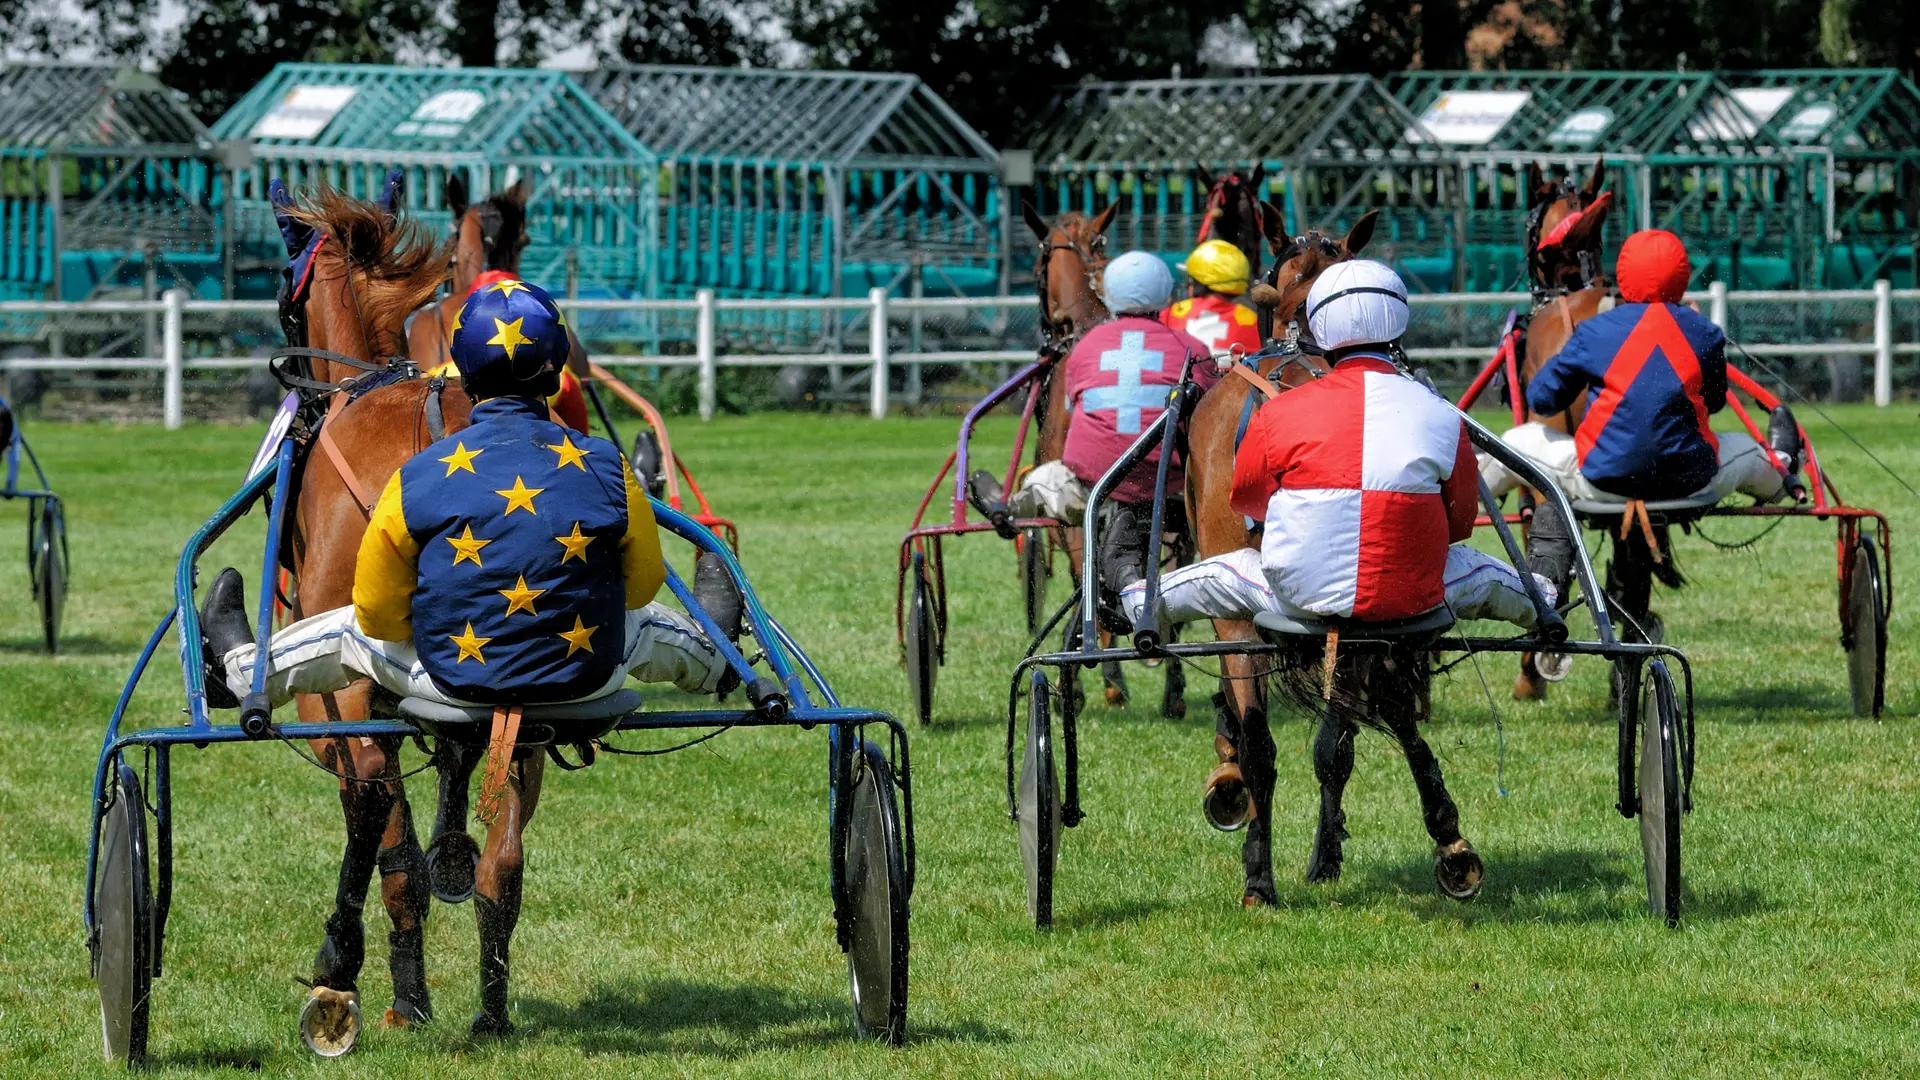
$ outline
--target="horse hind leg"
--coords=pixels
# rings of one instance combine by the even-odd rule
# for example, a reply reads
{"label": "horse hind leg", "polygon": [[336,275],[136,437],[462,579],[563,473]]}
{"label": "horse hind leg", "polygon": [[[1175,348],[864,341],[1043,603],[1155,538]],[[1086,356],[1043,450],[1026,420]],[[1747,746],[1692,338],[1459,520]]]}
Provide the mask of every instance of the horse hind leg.
{"label": "horse hind leg", "polygon": [[434,895],[445,903],[458,904],[471,898],[474,886],[474,872],[481,851],[467,831],[470,784],[472,775],[483,754],[483,748],[444,738],[437,742],[435,753],[438,788],[435,821],[424,861],[426,875]]}
{"label": "horse hind leg", "polygon": [[[1186,704],[1185,699],[1186,681],[1183,663],[1176,657],[1168,656],[1163,661],[1166,671],[1160,709],[1162,718],[1181,719],[1186,716]],[[1178,641],[1178,626],[1169,633],[1169,642]]]}
{"label": "horse hind leg", "polygon": [[1337,880],[1342,875],[1343,845],[1348,836],[1342,802],[1345,788],[1354,769],[1354,744],[1358,726],[1345,708],[1329,702],[1323,709],[1313,748],[1315,776],[1320,786],[1320,805],[1314,840],[1304,878],[1310,884]]}
{"label": "horse hind leg", "polygon": [[1242,853],[1245,882],[1242,901],[1244,906],[1273,905],[1278,903],[1271,862],[1271,806],[1276,774],[1276,749],[1264,707],[1252,706],[1242,711],[1239,719],[1240,735],[1237,750],[1250,807]]}
{"label": "horse hind leg", "polygon": [[489,828],[476,872],[475,903],[480,942],[480,1009],[470,1029],[475,1036],[505,1036],[514,1030],[508,1015],[509,951],[521,904],[524,866],[523,833],[537,805],[545,761],[538,750],[521,750],[508,769],[508,777],[498,811]]}
{"label": "horse hind leg", "polygon": [[[389,966],[393,987],[393,1002],[382,1021],[388,1027],[407,1027],[432,1020],[431,1002],[425,976],[424,925],[429,909],[429,895],[423,853],[417,837],[410,806],[400,781],[390,782],[395,795],[376,860],[381,877],[382,898],[394,928],[389,934]],[[398,745],[396,740],[389,751],[397,757]]]}
{"label": "horse hind leg", "polygon": [[1383,664],[1376,686],[1379,692],[1376,715],[1400,743],[1421,800],[1424,823],[1434,844],[1436,882],[1443,894],[1461,902],[1476,897],[1484,881],[1485,867],[1472,846],[1460,833],[1458,809],[1445,785],[1440,764],[1416,726],[1416,702],[1425,668],[1414,659],[1400,653]]}

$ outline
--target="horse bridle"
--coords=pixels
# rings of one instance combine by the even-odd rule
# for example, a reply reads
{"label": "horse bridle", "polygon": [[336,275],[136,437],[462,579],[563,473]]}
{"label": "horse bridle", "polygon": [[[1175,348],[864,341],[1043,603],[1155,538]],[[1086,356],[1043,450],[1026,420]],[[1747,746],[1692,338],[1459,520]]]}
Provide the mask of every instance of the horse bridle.
{"label": "horse bridle", "polygon": [[1525,223],[1529,291],[1537,307],[1567,293],[1590,287],[1600,278],[1599,252],[1584,250],[1575,252],[1580,284],[1577,289],[1558,284],[1548,279],[1540,242],[1546,211],[1563,200],[1573,203],[1573,214],[1582,213],[1589,205],[1584,190],[1570,174],[1560,177],[1556,197],[1537,202],[1528,212]]}
{"label": "horse bridle", "polygon": [[[1094,274],[1099,256],[1083,248],[1078,240],[1064,230],[1056,229],[1039,245],[1035,277],[1041,308],[1040,326],[1044,353],[1065,357],[1084,331],[1074,320],[1057,318],[1051,309],[1049,285],[1049,267],[1052,254],[1057,251],[1069,251],[1078,257],[1088,278],[1089,288],[1094,288]],[[1099,234],[1092,245],[1103,254],[1105,243],[1105,234]],[[1054,232],[1065,234],[1068,239],[1064,244],[1053,239]]]}
{"label": "horse bridle", "polygon": [[[1337,262],[1344,251],[1342,244],[1326,234],[1314,230],[1291,238],[1283,248],[1275,254],[1275,263],[1266,275],[1266,283],[1284,297],[1286,291],[1306,278],[1305,273],[1296,273],[1284,288],[1279,281],[1280,272],[1292,259],[1312,247]],[[1312,340],[1310,330],[1298,320],[1289,320],[1290,330],[1286,345],[1288,351],[1320,356],[1320,351]],[[1273,322],[1278,312],[1273,309],[1262,309],[1259,313],[1259,332],[1262,342],[1273,338]]]}
{"label": "horse bridle", "polygon": [[[1226,189],[1229,184],[1238,183],[1251,189],[1252,185],[1233,171],[1216,181],[1210,189],[1200,229],[1195,242],[1196,246],[1206,241],[1212,229],[1215,210],[1226,205]],[[1253,196],[1250,200],[1257,235],[1266,236],[1265,206],[1259,198]],[[1257,249],[1254,261],[1257,268]]]}

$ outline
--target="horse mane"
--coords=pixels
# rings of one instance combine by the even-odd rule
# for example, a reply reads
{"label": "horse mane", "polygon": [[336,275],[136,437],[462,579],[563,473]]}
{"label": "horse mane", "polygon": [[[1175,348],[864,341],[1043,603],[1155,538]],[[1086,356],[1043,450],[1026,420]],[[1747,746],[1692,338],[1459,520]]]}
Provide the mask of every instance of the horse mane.
{"label": "horse mane", "polygon": [[303,193],[296,205],[287,211],[289,216],[326,232],[355,280],[356,297],[370,336],[396,336],[406,316],[431,300],[446,279],[452,243],[435,240],[430,230],[415,220],[402,220],[367,201],[355,199],[325,185]]}

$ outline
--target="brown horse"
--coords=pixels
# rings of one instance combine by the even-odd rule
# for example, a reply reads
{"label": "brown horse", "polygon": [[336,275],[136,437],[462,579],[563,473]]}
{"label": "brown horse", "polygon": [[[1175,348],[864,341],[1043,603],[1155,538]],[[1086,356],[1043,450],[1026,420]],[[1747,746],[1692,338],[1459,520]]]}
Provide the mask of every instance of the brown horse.
{"label": "brown horse", "polygon": [[[1244,903],[1275,903],[1270,850],[1270,800],[1275,776],[1275,747],[1268,724],[1264,682],[1270,670],[1264,659],[1241,655],[1223,658],[1225,690],[1215,697],[1218,766],[1208,780],[1205,800],[1209,818],[1221,826],[1246,825],[1242,859],[1246,877]],[[1229,505],[1241,416],[1262,406],[1264,393],[1249,382],[1230,376],[1207,393],[1197,406],[1190,424],[1186,501],[1200,557],[1205,558],[1258,544],[1247,520]],[[1329,266],[1356,257],[1370,241],[1378,213],[1363,214],[1341,239],[1315,231],[1289,238],[1281,227],[1282,215],[1269,203],[1263,216],[1276,264],[1257,300],[1271,308],[1276,329],[1296,322],[1314,281]],[[1279,389],[1300,385],[1312,377],[1297,364],[1282,365],[1278,359],[1262,364],[1260,375],[1277,381]],[[1215,636],[1224,641],[1256,642],[1259,634],[1250,622],[1214,619]],[[1289,337],[1302,335],[1296,324]]]}
{"label": "brown horse", "polygon": [[465,176],[453,172],[446,181],[443,197],[454,218],[454,241],[450,292],[422,310],[407,326],[407,354],[421,370],[433,370],[448,363],[453,321],[481,274],[492,270],[517,276],[522,253],[527,243],[526,210],[529,188],[523,180],[478,202],[471,202]]}
{"label": "brown horse", "polygon": [[1210,239],[1222,239],[1239,248],[1249,261],[1250,280],[1258,280],[1262,265],[1264,242],[1268,222],[1278,223],[1279,212],[1260,198],[1265,182],[1264,163],[1259,163],[1244,177],[1237,169],[1216,179],[1203,165],[1196,164],[1195,173],[1201,187],[1207,191],[1206,212],[1195,242],[1196,246]]}
{"label": "brown horse", "polygon": [[[314,755],[338,775],[347,833],[333,911],[314,968],[314,986],[354,994],[364,957],[363,909],[372,874],[381,874],[381,898],[394,927],[389,939],[394,1001],[384,1020],[399,1027],[431,1018],[421,941],[428,906],[425,875],[410,808],[399,775],[399,739],[342,738],[314,741]],[[428,398],[437,394],[445,431],[466,426],[469,404],[465,394],[417,379],[377,388],[336,409],[325,424],[352,477],[319,450],[309,453],[290,527],[291,568],[298,583],[291,614],[297,619],[350,604],[358,548],[367,523],[368,502],[402,463],[433,440]],[[288,216],[324,233],[303,305],[309,346],[371,363],[399,353],[403,320],[441,285],[447,253],[417,225],[399,223],[380,208],[322,189],[288,211]],[[299,696],[295,705],[302,722],[360,720],[372,716],[371,683],[361,682],[337,693]],[[516,808],[501,819],[523,824],[538,793],[538,759],[513,792]],[[310,370],[320,382],[339,382],[366,372],[318,357]]]}

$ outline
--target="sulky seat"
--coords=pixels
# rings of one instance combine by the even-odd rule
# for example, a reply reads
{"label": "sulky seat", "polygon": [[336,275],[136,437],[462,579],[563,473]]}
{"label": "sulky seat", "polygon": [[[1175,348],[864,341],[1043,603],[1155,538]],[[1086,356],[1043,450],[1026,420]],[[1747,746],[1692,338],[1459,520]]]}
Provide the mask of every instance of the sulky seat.
{"label": "sulky seat", "polygon": [[[522,730],[536,726],[551,730],[555,742],[568,743],[596,737],[610,730],[623,718],[639,710],[642,696],[633,689],[623,688],[605,696],[580,701],[524,706],[521,714]],[[462,706],[408,696],[399,702],[398,711],[401,717],[443,734],[479,741],[487,737],[495,711],[493,706]]]}
{"label": "sulky seat", "polygon": [[1277,612],[1257,612],[1253,620],[1257,628],[1266,634],[1314,637],[1323,637],[1334,630],[1353,640],[1389,640],[1442,633],[1454,624],[1453,614],[1444,604],[1407,618],[1372,622],[1347,619],[1300,618]]}

